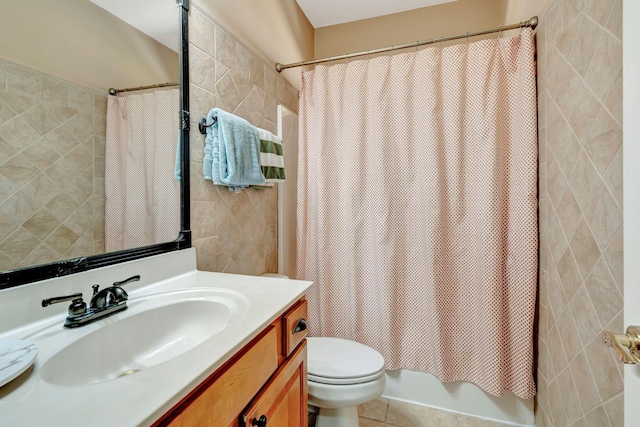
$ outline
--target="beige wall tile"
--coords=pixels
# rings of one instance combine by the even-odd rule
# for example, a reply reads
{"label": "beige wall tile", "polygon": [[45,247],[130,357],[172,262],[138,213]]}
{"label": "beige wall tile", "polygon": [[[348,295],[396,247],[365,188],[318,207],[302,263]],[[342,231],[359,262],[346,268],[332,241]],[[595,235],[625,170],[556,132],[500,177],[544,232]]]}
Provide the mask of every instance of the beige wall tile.
{"label": "beige wall tile", "polygon": [[576,387],[577,395],[580,400],[580,404],[584,411],[588,411],[601,403],[600,397],[598,393],[596,385],[585,355],[582,351],[570,362],[571,374]]}
{"label": "beige wall tile", "polygon": [[612,195],[620,207],[623,208],[623,178],[622,155],[622,146],[621,146],[612,161],[604,177],[604,179]]}
{"label": "beige wall tile", "polygon": [[74,85],[70,85],[69,90],[69,107],[85,112],[89,113],[93,113],[93,92],[83,88]]}
{"label": "beige wall tile", "polygon": [[566,191],[560,203],[557,207],[557,214],[566,238],[570,240],[577,226],[576,218],[579,218],[581,214],[580,208],[571,190]]}
{"label": "beige wall tile", "polygon": [[259,87],[255,86],[240,104],[234,113],[243,118],[253,125],[255,126],[259,126],[265,109],[264,102],[265,93]]}
{"label": "beige wall tile", "polygon": [[585,81],[598,96],[602,100],[604,101],[622,65],[622,41],[606,32],[605,31],[597,46],[588,70]]}
{"label": "beige wall tile", "polygon": [[60,253],[64,253],[71,248],[72,245],[78,240],[79,236],[66,226],[62,223],[57,229],[53,231],[45,241],[47,244]]}
{"label": "beige wall tile", "polygon": [[0,64],[0,90],[6,90],[6,65],[2,64]]}
{"label": "beige wall tile", "polygon": [[622,295],[619,293],[618,288],[603,258],[600,258],[595,265],[585,283],[588,292],[601,325],[607,325],[619,311],[623,304]]}
{"label": "beige wall tile", "polygon": [[600,256],[600,251],[594,238],[586,222],[583,217],[580,222],[572,239],[570,245],[579,269],[584,279],[587,276]]}
{"label": "beige wall tile", "polygon": [[601,330],[601,325],[596,314],[592,301],[585,286],[581,286],[574,297],[570,302],[570,307],[576,323],[576,327],[583,347],[587,345]]}
{"label": "beige wall tile", "polygon": [[556,323],[560,336],[567,360],[571,361],[581,349],[582,347],[571,311],[567,309],[562,314]]}
{"label": "beige wall tile", "polygon": [[547,160],[547,189],[550,201],[551,201],[554,207],[558,206],[568,186],[567,182],[557,162],[553,158]]}
{"label": "beige wall tile", "polygon": [[623,72],[621,68],[618,74],[605,101],[605,105],[618,123],[618,124],[622,124],[623,120],[622,108],[623,86]]}
{"label": "beige wall tile", "polygon": [[18,191],[0,204],[0,210],[9,216],[18,224],[22,224],[34,214],[40,207],[38,203],[34,201],[23,192],[22,191]]}
{"label": "beige wall tile", "polygon": [[581,209],[585,209],[596,189],[601,184],[601,179],[599,174],[596,170],[586,152],[582,150],[569,181],[569,185],[573,191],[573,193]]}
{"label": "beige wall tile", "polygon": [[581,82],[578,91],[573,93],[575,104],[569,116],[569,123],[573,131],[583,146],[587,141],[594,121],[601,106],[598,100],[587,85]]}
{"label": "beige wall tile", "polygon": [[233,70],[237,70],[236,65],[236,41],[228,34],[218,26],[214,24],[215,32],[215,56],[217,60]]}
{"label": "beige wall tile", "polygon": [[43,205],[49,202],[55,195],[59,193],[60,188],[43,174],[39,174],[39,175],[23,187],[23,191],[36,202]]}
{"label": "beige wall tile", "polygon": [[604,257],[615,280],[621,294],[624,294],[623,285],[623,229],[620,228],[610,243],[609,246],[605,252]]}
{"label": "beige wall tile", "polygon": [[586,0],[585,13],[592,18],[601,25],[604,26],[608,21],[612,11],[613,7],[616,2],[615,0]]}
{"label": "beige wall tile", "polygon": [[585,145],[585,149],[598,171],[603,175],[622,143],[622,130],[619,124],[617,124],[611,115],[602,107],[595,121],[592,129],[592,133],[589,137]]}
{"label": "beige wall tile", "polygon": [[565,29],[569,26],[573,24],[578,17],[580,13],[584,8],[585,4],[585,0],[564,0],[562,4],[563,8],[563,28]]}
{"label": "beige wall tile", "polygon": [[602,345],[601,336],[596,336],[592,342],[586,347],[585,352],[599,392],[601,399],[605,401],[617,395],[623,391],[623,381],[616,364],[620,363],[615,358],[611,349]]}
{"label": "beige wall tile", "polygon": [[0,125],[0,137],[18,150],[25,149],[39,138],[38,133],[24,120],[20,117],[16,117]]}
{"label": "beige wall tile", "polygon": [[603,406],[599,406],[590,412],[585,415],[585,422],[588,427],[606,427],[610,426],[608,418]]}
{"label": "beige wall tile", "polygon": [[38,98],[40,95],[40,74],[23,67],[9,65],[6,69],[6,79],[7,91]]}
{"label": "beige wall tile", "polygon": [[571,300],[581,285],[583,281],[570,249],[567,249],[557,265],[558,272],[567,297],[570,301]]}
{"label": "beige wall tile", "polygon": [[591,201],[583,212],[595,239],[602,252],[606,248],[613,237],[622,224],[623,219],[622,212],[609,192],[605,185],[601,185],[596,191]]}
{"label": "beige wall tile", "polygon": [[41,100],[64,106],[68,106],[68,95],[69,85],[63,81],[49,76],[41,76],[40,80],[41,88]]}
{"label": "beige wall tile", "polygon": [[582,416],[583,412],[580,399],[571,375],[570,369],[567,368],[559,375],[557,380],[560,390],[562,390],[562,397],[568,422],[570,423],[576,420]]}
{"label": "beige wall tile", "polygon": [[215,44],[215,39],[214,24],[201,12],[196,8],[190,8],[189,13],[189,42],[215,58],[216,53]]}
{"label": "beige wall tile", "polygon": [[608,22],[606,26],[608,30],[612,32],[618,39],[622,40],[622,32],[623,24],[622,13],[623,9],[622,4],[622,0],[616,0]]}
{"label": "beige wall tile", "polygon": [[569,243],[562,229],[561,224],[557,215],[554,215],[549,222],[549,246],[554,264],[558,262],[564,253],[567,248]]}
{"label": "beige wall tile", "polygon": [[579,29],[569,57],[569,61],[578,73],[583,77],[587,74],[588,68],[594,53],[594,49],[604,32],[602,28],[589,18],[581,14],[579,21]]}
{"label": "beige wall tile", "polygon": [[624,399],[622,394],[617,396],[608,402],[604,404],[605,410],[609,419],[610,423],[612,427],[624,427]]}
{"label": "beige wall tile", "polygon": [[191,43],[189,47],[190,82],[210,92],[215,93],[216,73],[216,65],[217,61],[211,56]]}
{"label": "beige wall tile", "polygon": [[549,351],[549,376],[552,380],[569,365],[568,364],[565,353],[563,349],[562,340],[558,328],[554,325],[549,331],[548,349]]}
{"label": "beige wall tile", "polygon": [[40,243],[40,241],[25,229],[21,227],[16,230],[0,244],[0,250],[11,257],[16,260],[22,260],[28,256]]}
{"label": "beige wall tile", "polygon": [[251,53],[238,42],[236,45],[236,69],[238,74],[247,80],[251,80],[251,70],[250,61]]}
{"label": "beige wall tile", "polygon": [[549,393],[549,404],[551,415],[552,421],[552,425],[557,426],[564,426],[568,425],[568,421],[563,402],[562,397],[564,391],[560,389],[558,380],[551,382],[548,387]]}
{"label": "beige wall tile", "polygon": [[16,114],[20,114],[35,105],[39,102],[39,98],[36,96],[31,96],[13,93],[12,92],[0,91],[0,97]]}

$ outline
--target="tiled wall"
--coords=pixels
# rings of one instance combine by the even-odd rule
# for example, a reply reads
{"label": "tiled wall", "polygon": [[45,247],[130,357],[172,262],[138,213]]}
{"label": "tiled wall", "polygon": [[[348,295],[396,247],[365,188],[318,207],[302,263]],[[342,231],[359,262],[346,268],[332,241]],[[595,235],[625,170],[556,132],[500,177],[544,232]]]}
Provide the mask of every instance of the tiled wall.
{"label": "tiled wall", "polygon": [[540,301],[537,426],[591,425],[602,427],[623,425],[623,388],[622,365],[616,361],[612,349],[603,347],[600,336],[602,330],[623,331],[622,210],[622,0],[555,0],[542,18],[538,33],[540,168]]}
{"label": "tiled wall", "polygon": [[204,136],[199,133],[197,124],[212,108],[217,107],[240,116],[255,125],[276,133],[277,103],[284,104],[294,112],[298,112],[298,95],[296,89],[274,70],[274,64],[263,61],[247,49],[193,3],[189,15],[190,99],[191,119],[190,150],[191,164],[191,227],[197,255],[198,268],[202,270],[246,274],[258,274],[277,271],[277,188],[264,190],[246,189],[237,194],[203,179],[202,167],[204,143]]}
{"label": "tiled wall", "polygon": [[104,163],[106,96],[91,90],[0,59],[0,271],[104,252]]}

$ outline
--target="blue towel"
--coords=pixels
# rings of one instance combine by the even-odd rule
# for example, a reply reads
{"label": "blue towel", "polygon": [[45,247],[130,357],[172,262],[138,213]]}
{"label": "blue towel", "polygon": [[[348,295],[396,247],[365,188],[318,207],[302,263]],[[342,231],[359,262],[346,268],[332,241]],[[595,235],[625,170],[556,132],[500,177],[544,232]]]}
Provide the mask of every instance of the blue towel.
{"label": "blue towel", "polygon": [[215,124],[207,128],[207,135],[205,141],[203,169],[204,178],[210,180],[217,185],[228,186],[231,191],[238,192],[250,185],[258,185],[263,184],[265,180],[260,167],[260,142],[257,129],[245,120],[239,117],[214,107],[207,116],[207,123],[211,123],[216,116]]}
{"label": "blue towel", "polygon": [[181,180],[181,147],[181,138],[179,135],[177,142],[175,166],[174,167],[174,176],[176,180],[176,181],[180,182]]}

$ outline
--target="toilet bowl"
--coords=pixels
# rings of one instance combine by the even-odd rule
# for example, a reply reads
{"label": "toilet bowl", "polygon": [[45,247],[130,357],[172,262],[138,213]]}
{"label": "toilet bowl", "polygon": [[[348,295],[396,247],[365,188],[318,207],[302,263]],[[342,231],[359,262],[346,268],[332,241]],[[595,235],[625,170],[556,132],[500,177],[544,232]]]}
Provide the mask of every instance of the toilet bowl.
{"label": "toilet bowl", "polygon": [[308,384],[309,404],[319,409],[316,423],[316,427],[358,427],[357,406],[377,398],[381,395],[385,387],[384,366],[384,358],[375,350],[362,344],[344,339],[323,337],[309,337],[307,350],[308,358]]}

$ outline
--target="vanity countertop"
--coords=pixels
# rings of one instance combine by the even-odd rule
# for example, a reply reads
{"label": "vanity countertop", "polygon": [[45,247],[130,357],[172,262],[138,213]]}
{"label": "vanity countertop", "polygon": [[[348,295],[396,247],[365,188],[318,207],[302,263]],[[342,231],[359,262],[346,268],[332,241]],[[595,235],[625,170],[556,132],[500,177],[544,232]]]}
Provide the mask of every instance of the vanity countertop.
{"label": "vanity countertop", "polygon": [[[170,271],[175,262],[177,275],[168,274],[151,283],[145,281],[129,290],[130,309],[90,325],[74,329],[63,328],[66,311],[62,312],[46,317],[39,316],[24,324],[0,332],[0,338],[27,339],[38,345],[38,355],[33,366],[14,381],[0,388],[0,425],[9,427],[89,425],[96,426],[147,426],[157,420],[286,310],[293,303],[303,296],[312,282],[197,271],[195,267],[195,252],[191,249],[177,254],[167,254],[121,265],[118,273],[101,272],[108,277],[123,277],[135,271],[145,277],[145,272],[155,264],[160,270]],[[246,302],[244,311],[222,331],[189,350],[164,362],[121,378],[85,385],[58,385],[45,381],[41,376],[42,365],[65,346],[104,326],[104,322],[116,322],[136,305],[136,301],[177,290],[204,290],[213,288],[241,294]],[[0,312],[5,304],[24,302],[25,289],[12,293],[0,292]],[[39,303],[41,295],[55,293],[56,286],[50,284],[46,291],[34,287],[29,307]],[[89,283],[101,271],[91,271],[84,279]]]}

